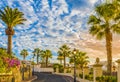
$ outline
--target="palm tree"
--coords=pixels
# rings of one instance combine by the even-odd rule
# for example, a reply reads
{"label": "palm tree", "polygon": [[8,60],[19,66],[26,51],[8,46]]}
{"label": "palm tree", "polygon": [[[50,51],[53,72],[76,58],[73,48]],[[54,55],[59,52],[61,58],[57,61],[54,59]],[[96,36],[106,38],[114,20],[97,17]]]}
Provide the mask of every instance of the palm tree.
{"label": "palm tree", "polygon": [[39,63],[39,59],[41,50],[39,48],[35,48],[33,52],[34,56],[36,56],[37,60],[37,65]]}
{"label": "palm tree", "polygon": [[23,65],[23,69],[22,67],[23,72],[21,73],[23,74],[22,77],[24,81],[24,74],[25,70],[24,72],[25,66],[24,67],[25,59],[28,55],[28,53],[26,49],[23,49],[20,54],[22,57],[23,55],[23,61],[24,59]]}
{"label": "palm tree", "polygon": [[32,54],[33,52],[33,56],[32,57],[34,62],[35,54],[33,50]]}
{"label": "palm tree", "polygon": [[[76,62],[76,65],[79,65],[82,70],[83,68],[83,67],[89,63],[89,59],[88,61],[89,57],[85,54],[87,53],[77,50],[76,53],[77,54],[73,54],[70,58],[70,61],[68,62],[72,63]],[[74,61],[74,57],[75,55],[75,60]]]}
{"label": "palm tree", "polygon": [[45,63],[46,67],[48,66],[48,62],[49,58],[52,58],[52,52],[49,50],[45,50],[43,54],[42,53],[42,58],[45,59]]}
{"label": "palm tree", "polygon": [[41,50],[39,55],[40,57],[40,61],[41,63],[45,63],[45,58],[43,56],[45,51],[43,50]]}
{"label": "palm tree", "polygon": [[23,49],[20,54],[22,57],[23,55],[23,59],[25,62],[25,59],[28,55],[28,51],[25,49]]}
{"label": "palm tree", "polygon": [[13,9],[7,6],[8,7],[5,7],[3,11],[1,8],[0,13],[0,19],[7,25],[7,29],[5,30],[6,34],[7,36],[8,34],[8,46],[7,53],[11,55],[12,53],[12,37],[14,34],[15,33],[13,27],[17,26],[15,25],[23,24],[23,21],[27,20],[23,17],[24,14],[17,9],[18,8]]}
{"label": "palm tree", "polygon": [[117,21],[117,14],[116,12],[117,6],[116,6],[112,3],[104,3],[102,4],[101,4],[95,7],[97,8],[95,10],[96,14],[94,15],[92,15],[89,17],[88,24],[90,24],[90,26],[89,33],[96,37],[96,38],[100,40],[104,38],[105,38],[106,42],[107,59],[108,64],[107,67],[108,74],[112,75],[111,74],[112,62],[112,33],[120,33],[120,26],[119,28],[120,21]]}
{"label": "palm tree", "polygon": [[61,65],[62,63],[63,58],[64,59],[62,55],[58,55],[57,60],[61,61],[60,62]]}
{"label": "palm tree", "polygon": [[58,54],[62,56],[63,56],[64,60],[64,69],[66,66],[66,57],[70,57],[69,56],[71,52],[70,53],[70,48],[65,44],[63,45],[59,48]]}

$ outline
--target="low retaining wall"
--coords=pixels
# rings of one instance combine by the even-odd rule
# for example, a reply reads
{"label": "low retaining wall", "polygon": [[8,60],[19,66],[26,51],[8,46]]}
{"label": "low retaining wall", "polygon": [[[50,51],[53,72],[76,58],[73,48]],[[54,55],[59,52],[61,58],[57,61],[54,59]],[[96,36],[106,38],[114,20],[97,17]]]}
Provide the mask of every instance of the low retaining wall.
{"label": "low retaining wall", "polygon": [[34,72],[49,72],[53,73],[53,71],[54,73],[53,68],[41,68],[35,67],[34,70]]}

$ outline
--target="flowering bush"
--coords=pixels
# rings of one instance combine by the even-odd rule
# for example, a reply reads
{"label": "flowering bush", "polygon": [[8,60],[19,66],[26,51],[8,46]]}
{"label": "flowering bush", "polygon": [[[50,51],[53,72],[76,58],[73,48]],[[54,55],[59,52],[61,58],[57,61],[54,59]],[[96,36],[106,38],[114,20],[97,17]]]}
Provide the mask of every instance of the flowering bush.
{"label": "flowering bush", "polygon": [[7,73],[12,71],[12,68],[18,68],[19,70],[20,66],[20,61],[12,55],[7,54],[7,53],[6,49],[2,48],[0,48],[0,73]]}
{"label": "flowering bush", "polygon": [[3,58],[3,62],[7,65],[8,68],[12,68],[17,67],[19,68],[20,64],[20,61],[18,59],[12,58]]}
{"label": "flowering bush", "polygon": [[11,68],[18,68],[19,70],[20,66],[20,61],[18,59],[14,58],[3,57],[1,58],[0,59],[0,73],[4,73],[9,72],[13,69]]}

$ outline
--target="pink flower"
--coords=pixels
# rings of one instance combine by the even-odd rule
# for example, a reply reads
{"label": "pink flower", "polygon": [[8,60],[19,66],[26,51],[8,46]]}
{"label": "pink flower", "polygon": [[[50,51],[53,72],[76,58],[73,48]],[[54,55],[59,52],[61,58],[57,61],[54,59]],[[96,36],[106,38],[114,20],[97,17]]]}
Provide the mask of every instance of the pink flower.
{"label": "pink flower", "polygon": [[3,58],[3,60],[5,63],[6,64],[7,64],[9,68],[14,67],[16,67],[20,65],[20,61],[18,59],[12,58],[14,59],[7,58]]}

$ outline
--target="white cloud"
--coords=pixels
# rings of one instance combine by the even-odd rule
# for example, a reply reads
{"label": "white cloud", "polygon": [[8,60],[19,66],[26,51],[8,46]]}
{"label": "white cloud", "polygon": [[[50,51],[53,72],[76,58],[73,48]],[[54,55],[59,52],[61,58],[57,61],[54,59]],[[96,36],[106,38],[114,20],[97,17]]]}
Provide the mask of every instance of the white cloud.
{"label": "white cloud", "polygon": [[95,2],[99,1],[97,0],[90,0],[88,1],[92,4],[95,4]]}

